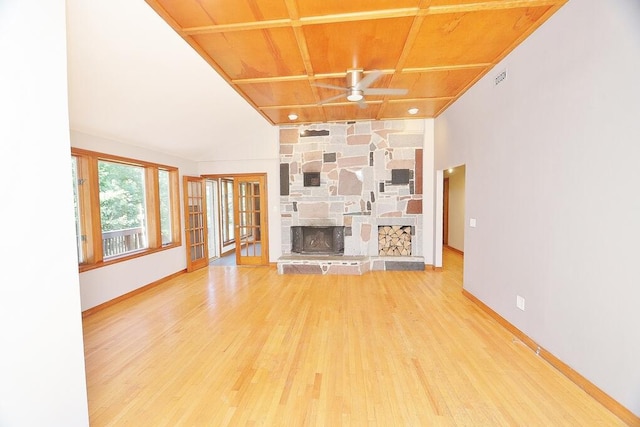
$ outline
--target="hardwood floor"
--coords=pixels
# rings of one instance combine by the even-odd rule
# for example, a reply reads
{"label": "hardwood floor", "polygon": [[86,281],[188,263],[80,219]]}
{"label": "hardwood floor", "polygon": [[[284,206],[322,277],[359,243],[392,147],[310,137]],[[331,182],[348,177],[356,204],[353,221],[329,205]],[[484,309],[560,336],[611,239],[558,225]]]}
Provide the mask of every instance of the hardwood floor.
{"label": "hardwood floor", "polygon": [[84,318],[86,363],[91,426],[223,426],[227,425],[302,426],[611,426],[625,424],[521,343],[461,294],[462,256],[452,251],[445,251],[445,269],[441,272],[372,272],[362,276],[326,276],[278,275],[274,267],[211,267],[185,274]]}

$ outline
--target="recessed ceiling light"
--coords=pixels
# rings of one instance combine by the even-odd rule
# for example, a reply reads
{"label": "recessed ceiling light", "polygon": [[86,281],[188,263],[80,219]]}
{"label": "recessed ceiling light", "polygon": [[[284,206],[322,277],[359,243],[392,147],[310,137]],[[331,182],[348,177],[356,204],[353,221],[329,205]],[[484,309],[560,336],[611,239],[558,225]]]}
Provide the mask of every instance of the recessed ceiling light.
{"label": "recessed ceiling light", "polygon": [[413,108],[409,108],[408,111],[409,114],[414,115],[418,113],[419,111],[419,109],[415,107],[411,107]]}
{"label": "recessed ceiling light", "polygon": [[289,120],[294,121],[298,119],[298,115],[294,113],[290,113],[288,116]]}

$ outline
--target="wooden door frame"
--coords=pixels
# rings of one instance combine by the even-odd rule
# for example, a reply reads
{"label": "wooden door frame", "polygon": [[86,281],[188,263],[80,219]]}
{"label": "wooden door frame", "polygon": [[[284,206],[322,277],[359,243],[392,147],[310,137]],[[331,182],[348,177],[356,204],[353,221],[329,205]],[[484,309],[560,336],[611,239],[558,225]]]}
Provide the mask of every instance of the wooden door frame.
{"label": "wooden door frame", "polygon": [[[263,177],[264,181],[264,190],[260,195],[260,202],[264,209],[261,209],[261,213],[263,221],[261,229],[262,235],[261,239],[262,245],[261,249],[265,255],[266,260],[264,265],[269,265],[269,231],[268,208],[268,177],[266,172],[257,172],[255,173],[241,173],[219,174],[204,174],[200,176],[204,179],[209,179],[232,178],[234,181],[234,194],[235,192],[235,182],[236,178],[249,177]],[[235,219],[238,212],[238,208],[234,202],[233,214]],[[236,256],[236,258],[236,264],[238,261]],[[235,199],[235,193],[234,195],[234,201]]]}
{"label": "wooden door frame", "polygon": [[[208,249],[208,236],[206,196],[205,179],[201,177],[183,175],[183,190],[184,212],[185,224],[184,228],[185,232],[185,240],[187,264],[187,271],[190,272],[207,266],[209,262]],[[202,210],[196,213],[201,217],[202,225],[202,240],[196,243],[203,246],[203,256],[192,261],[192,248],[193,244],[191,237],[190,219],[189,188],[190,183],[199,183],[203,201],[201,206]],[[195,227],[196,233],[199,227]]]}

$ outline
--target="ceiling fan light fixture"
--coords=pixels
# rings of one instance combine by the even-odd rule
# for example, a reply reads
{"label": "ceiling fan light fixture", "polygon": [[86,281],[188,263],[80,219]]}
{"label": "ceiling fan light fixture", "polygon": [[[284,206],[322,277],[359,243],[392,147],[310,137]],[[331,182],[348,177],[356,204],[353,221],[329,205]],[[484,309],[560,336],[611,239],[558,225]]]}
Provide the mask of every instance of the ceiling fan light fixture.
{"label": "ceiling fan light fixture", "polygon": [[347,96],[347,99],[352,102],[357,102],[363,99],[363,91],[354,89],[349,92]]}
{"label": "ceiling fan light fixture", "polygon": [[407,110],[410,115],[414,115],[418,113],[419,111],[420,110],[416,107],[412,107]]}
{"label": "ceiling fan light fixture", "polygon": [[290,113],[288,116],[288,118],[290,121],[294,121],[298,119],[298,115],[294,113]]}

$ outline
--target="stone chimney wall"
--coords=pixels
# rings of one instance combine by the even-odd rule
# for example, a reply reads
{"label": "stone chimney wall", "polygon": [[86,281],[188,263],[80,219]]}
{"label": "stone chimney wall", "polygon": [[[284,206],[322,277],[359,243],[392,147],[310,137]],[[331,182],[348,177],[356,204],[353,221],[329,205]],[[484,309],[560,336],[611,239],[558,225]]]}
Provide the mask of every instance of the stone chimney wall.
{"label": "stone chimney wall", "polygon": [[[411,226],[414,233],[411,237],[413,255],[422,256],[422,151],[424,134],[413,129],[406,130],[406,121],[373,121],[339,124],[324,124],[280,128],[280,178],[282,238],[282,254],[291,254],[291,226],[314,226],[336,225],[345,226],[345,255],[377,256],[379,252],[378,241],[378,226]],[[320,172],[320,186],[304,186],[304,172]]]}

